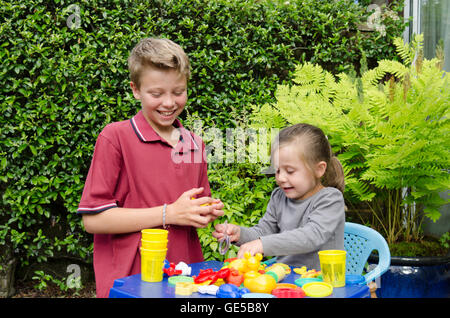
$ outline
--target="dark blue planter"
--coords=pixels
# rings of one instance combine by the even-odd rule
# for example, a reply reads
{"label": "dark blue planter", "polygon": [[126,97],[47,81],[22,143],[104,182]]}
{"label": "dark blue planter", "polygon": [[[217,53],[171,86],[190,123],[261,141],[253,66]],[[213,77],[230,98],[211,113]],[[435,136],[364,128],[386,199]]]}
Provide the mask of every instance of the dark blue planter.
{"label": "dark blue planter", "polygon": [[[376,281],[378,289],[376,293],[379,298],[450,298],[450,256],[443,257],[419,257],[415,258],[405,257],[391,257],[391,265],[388,271],[382,275],[380,279]],[[377,263],[378,260],[376,256],[370,255],[369,262]]]}

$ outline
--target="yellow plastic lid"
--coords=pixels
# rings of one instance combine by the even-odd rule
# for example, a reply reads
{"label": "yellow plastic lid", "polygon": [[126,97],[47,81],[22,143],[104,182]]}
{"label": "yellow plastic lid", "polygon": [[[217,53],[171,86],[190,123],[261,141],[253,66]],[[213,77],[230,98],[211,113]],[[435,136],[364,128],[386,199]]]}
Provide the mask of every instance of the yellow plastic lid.
{"label": "yellow plastic lid", "polygon": [[307,296],[312,297],[324,297],[328,296],[332,294],[333,289],[332,285],[329,284],[324,282],[310,282],[312,283],[307,283],[302,286],[302,288]]}

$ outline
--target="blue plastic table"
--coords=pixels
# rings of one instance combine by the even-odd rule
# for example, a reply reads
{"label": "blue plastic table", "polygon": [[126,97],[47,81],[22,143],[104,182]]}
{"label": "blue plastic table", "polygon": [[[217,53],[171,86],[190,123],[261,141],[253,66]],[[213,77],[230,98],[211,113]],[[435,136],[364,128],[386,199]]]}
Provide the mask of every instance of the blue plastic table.
{"label": "blue plastic table", "polygon": [[[168,282],[168,278],[165,274],[161,282],[152,283],[141,281],[141,274],[134,275],[118,279],[116,279],[113,286],[110,290],[109,297],[112,298],[217,298],[213,295],[201,294],[196,292],[189,296],[175,295],[175,287],[170,285]],[[338,288],[333,288],[333,293],[326,298],[370,298],[370,292],[367,285],[352,285]],[[223,263],[218,261],[207,261],[205,262],[190,264],[192,268],[191,275],[198,275],[200,269],[206,269],[211,268],[215,271],[219,270],[223,265]],[[296,279],[297,279],[301,276],[293,272],[286,276],[282,282],[283,283],[294,283]]]}

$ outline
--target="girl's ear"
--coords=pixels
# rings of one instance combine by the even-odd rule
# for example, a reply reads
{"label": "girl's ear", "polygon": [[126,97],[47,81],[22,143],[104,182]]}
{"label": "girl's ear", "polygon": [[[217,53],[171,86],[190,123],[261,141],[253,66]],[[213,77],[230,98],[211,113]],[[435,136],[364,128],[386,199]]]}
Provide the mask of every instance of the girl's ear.
{"label": "girl's ear", "polygon": [[327,167],[327,163],[325,161],[321,161],[316,164],[315,171],[316,178],[321,178],[325,173]]}

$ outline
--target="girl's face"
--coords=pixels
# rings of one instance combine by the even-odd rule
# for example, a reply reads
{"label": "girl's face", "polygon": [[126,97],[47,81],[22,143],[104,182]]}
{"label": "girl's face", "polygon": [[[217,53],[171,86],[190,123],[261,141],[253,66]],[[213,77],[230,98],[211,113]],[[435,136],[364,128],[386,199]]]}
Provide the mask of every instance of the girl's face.
{"label": "girl's face", "polygon": [[169,131],[173,128],[172,124],[178,116],[183,110],[187,101],[187,81],[185,76],[172,69],[164,70],[148,67],[143,71],[140,79],[141,83],[139,88],[131,81],[131,87],[135,98],[141,101],[143,115],[152,127],[158,132],[162,132]]}
{"label": "girl's face", "polygon": [[286,144],[277,149],[273,155],[273,161],[276,172],[275,175],[276,182],[286,195],[289,198],[297,200],[303,200],[311,196],[323,188],[320,180],[326,169],[326,164],[323,160],[313,166],[313,171],[304,163],[300,156],[300,152],[297,144]]}

